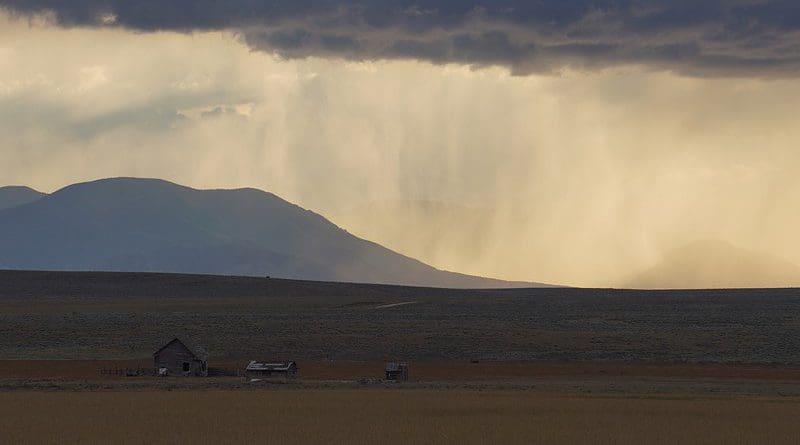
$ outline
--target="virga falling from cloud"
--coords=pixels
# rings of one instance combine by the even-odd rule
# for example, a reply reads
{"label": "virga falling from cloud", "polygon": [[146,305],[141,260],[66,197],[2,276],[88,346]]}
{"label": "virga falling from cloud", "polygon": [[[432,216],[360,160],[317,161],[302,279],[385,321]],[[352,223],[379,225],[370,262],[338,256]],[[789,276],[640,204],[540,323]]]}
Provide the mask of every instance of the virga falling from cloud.
{"label": "virga falling from cloud", "polygon": [[[662,250],[698,238],[717,238],[800,261],[800,235],[795,234],[800,215],[794,204],[800,196],[800,182],[794,173],[800,159],[794,143],[800,138],[794,115],[800,100],[800,85],[794,80],[689,77],[627,66],[588,72],[564,71],[561,76],[515,76],[503,67],[482,68],[407,60],[341,62],[337,59],[286,60],[267,52],[253,52],[234,32],[134,33],[121,29],[59,28],[4,16],[0,32],[0,182],[25,184],[49,191],[72,182],[110,176],[155,176],[198,187],[259,187],[345,222],[357,233],[390,225],[388,221],[347,220],[352,208],[385,201],[433,201],[482,213],[479,249],[466,252],[455,245],[476,231],[451,219],[432,218],[406,230],[434,233],[418,245],[390,231],[375,234],[377,240],[446,269],[500,277],[586,285],[617,285],[631,273],[650,265]],[[386,216],[403,219],[403,211]]]}

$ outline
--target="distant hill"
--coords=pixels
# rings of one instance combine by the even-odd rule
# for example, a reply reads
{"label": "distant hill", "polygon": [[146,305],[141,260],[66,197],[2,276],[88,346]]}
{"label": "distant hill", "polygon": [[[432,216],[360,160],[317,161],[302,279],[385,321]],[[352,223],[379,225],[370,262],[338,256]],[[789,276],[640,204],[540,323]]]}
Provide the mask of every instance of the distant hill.
{"label": "distant hill", "polygon": [[37,200],[46,195],[45,194],[28,187],[20,186],[7,186],[5,187],[0,187],[0,210],[32,202]]}
{"label": "distant hill", "polygon": [[442,271],[350,234],[319,215],[283,200],[272,194],[254,189],[220,190],[197,190],[156,179],[116,178],[72,185],[26,205],[0,209],[0,269],[168,272],[279,277],[314,280],[363,282],[443,287],[475,288],[535,286],[535,283],[515,283]]}
{"label": "distant hill", "polygon": [[766,254],[736,247],[724,242],[712,240],[703,240],[694,242],[667,253],[658,264],[638,275],[628,283],[626,287],[644,289],[689,288],[751,288],[800,286],[800,266],[785,260]]}

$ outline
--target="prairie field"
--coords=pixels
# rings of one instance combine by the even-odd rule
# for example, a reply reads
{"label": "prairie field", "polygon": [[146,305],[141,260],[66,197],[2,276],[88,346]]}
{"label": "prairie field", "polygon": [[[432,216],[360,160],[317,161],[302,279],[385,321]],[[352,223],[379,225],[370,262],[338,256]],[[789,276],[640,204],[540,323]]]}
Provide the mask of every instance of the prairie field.
{"label": "prairie field", "polygon": [[526,361],[754,364],[774,366],[800,366],[800,289],[770,289],[647,291],[554,288],[499,290],[461,290],[311,282],[256,278],[116,273],[0,272],[0,359],[141,359],[149,357],[165,338],[180,334],[193,338],[210,352],[210,363],[261,357],[303,360],[327,360]]}
{"label": "prairie field", "polygon": [[[247,278],[155,274],[0,272],[0,443],[367,443],[667,443],[798,443],[800,435],[800,291],[796,289],[754,289],[706,291],[625,291],[606,289],[574,289],[456,290]],[[151,368],[153,350],[174,335],[189,336],[208,349],[210,368],[242,369],[249,359],[297,359],[300,369],[298,379],[253,383],[241,377],[180,378],[133,377],[100,374],[100,368]],[[402,384],[382,382],[383,364],[392,358],[410,362],[410,381]]]}
{"label": "prairie field", "polygon": [[647,398],[571,397],[513,392],[358,390],[308,391],[288,391],[62,392],[0,392],[0,443],[346,443],[350,444],[439,443],[477,444],[496,443],[528,444],[593,443],[712,443],[745,444],[754,443],[791,444],[800,439],[800,429],[797,425],[800,407],[797,399],[727,398],[704,399],[686,398]]}

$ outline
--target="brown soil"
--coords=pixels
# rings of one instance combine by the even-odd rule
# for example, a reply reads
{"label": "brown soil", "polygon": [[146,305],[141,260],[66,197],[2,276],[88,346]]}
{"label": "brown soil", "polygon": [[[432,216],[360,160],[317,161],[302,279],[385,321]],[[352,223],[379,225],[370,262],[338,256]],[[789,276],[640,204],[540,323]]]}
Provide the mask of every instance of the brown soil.
{"label": "brown soil", "polygon": [[622,444],[797,443],[800,408],[796,399],[743,398],[689,399],[612,398],[591,396],[561,397],[521,392],[475,391],[401,391],[382,390],[293,391],[225,391],[57,392],[0,392],[0,443],[194,443],[407,444],[412,443],[497,444]]}
{"label": "brown soil", "polygon": [[96,379],[106,377],[100,374],[100,369],[119,369],[143,367],[152,368],[152,361],[140,360],[0,360],[0,378],[27,379]]}
{"label": "brown soil", "polygon": [[[739,380],[800,382],[800,368],[753,366],[690,365],[672,364],[655,365],[650,364],[521,362],[410,362],[411,381],[504,381],[571,378],[583,380],[614,379],[695,380],[711,380],[722,379]],[[152,368],[152,362],[147,359],[134,360],[0,360],[0,379],[82,379],[123,378],[119,376],[101,375],[100,369],[121,369]],[[304,380],[354,380],[366,378],[380,379],[383,375],[384,362],[372,361],[299,361],[300,378]],[[211,363],[211,368],[243,369],[247,360]]]}

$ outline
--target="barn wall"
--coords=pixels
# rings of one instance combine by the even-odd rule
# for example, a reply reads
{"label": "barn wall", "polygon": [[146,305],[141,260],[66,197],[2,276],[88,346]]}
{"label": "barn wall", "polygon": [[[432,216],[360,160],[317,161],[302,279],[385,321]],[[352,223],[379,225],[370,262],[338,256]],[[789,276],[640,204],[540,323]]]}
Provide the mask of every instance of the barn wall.
{"label": "barn wall", "polygon": [[207,366],[203,370],[203,362],[196,358],[192,352],[179,341],[173,341],[154,355],[154,365],[156,369],[161,368],[167,368],[170,375],[183,375],[183,363],[187,361],[190,365],[189,375],[203,376],[207,375]]}

